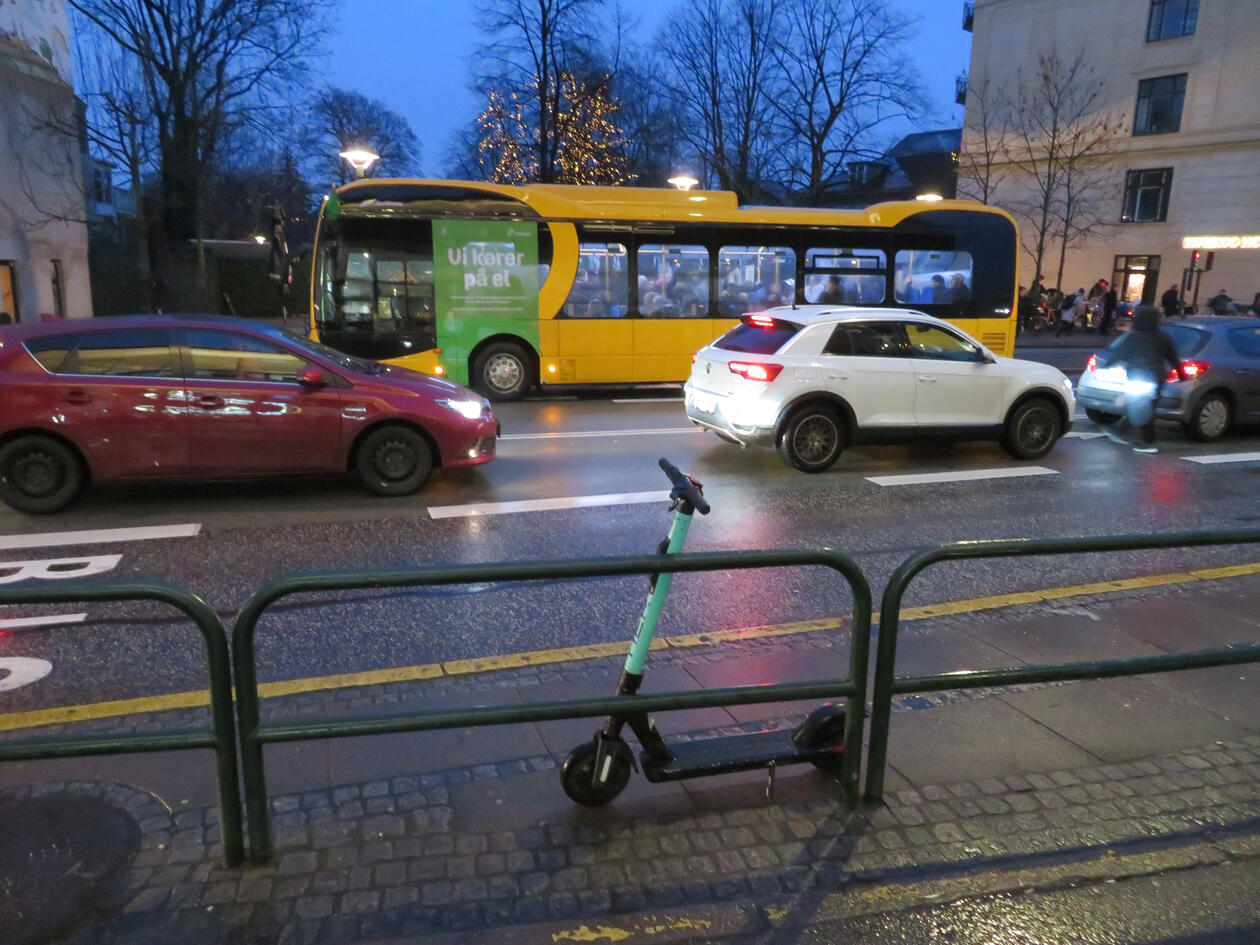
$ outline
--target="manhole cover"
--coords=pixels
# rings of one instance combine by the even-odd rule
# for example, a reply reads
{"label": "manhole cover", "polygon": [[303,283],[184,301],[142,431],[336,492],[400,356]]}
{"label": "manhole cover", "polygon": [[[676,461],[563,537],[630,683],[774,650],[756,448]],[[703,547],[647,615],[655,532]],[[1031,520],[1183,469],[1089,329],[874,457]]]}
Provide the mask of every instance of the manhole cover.
{"label": "manhole cover", "polygon": [[121,906],[125,891],[126,863],[140,847],[141,833],[134,819],[123,810],[103,800],[83,795],[62,794],[17,800],[0,800],[0,931],[0,943],[16,945],[56,941],[76,927],[90,924]]}

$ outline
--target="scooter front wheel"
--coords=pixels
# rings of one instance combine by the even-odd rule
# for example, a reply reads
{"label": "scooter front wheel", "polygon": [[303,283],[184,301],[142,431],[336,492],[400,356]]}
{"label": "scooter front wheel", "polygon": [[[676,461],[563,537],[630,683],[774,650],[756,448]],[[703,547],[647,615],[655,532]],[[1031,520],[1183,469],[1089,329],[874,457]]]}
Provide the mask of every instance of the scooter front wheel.
{"label": "scooter front wheel", "polygon": [[567,796],[578,804],[590,807],[604,806],[617,797],[628,784],[632,768],[632,760],[629,747],[622,741],[611,749],[606,761],[608,768],[603,779],[597,780],[595,776],[597,745],[592,741],[578,746],[570,752],[561,769],[561,785]]}

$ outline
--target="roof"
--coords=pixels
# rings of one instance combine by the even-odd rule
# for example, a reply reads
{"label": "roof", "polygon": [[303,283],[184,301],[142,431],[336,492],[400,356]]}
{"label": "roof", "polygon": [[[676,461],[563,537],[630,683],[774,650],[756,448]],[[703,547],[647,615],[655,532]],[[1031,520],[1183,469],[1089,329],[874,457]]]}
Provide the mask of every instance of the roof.
{"label": "roof", "polygon": [[0,326],[0,345],[11,339],[21,340],[26,338],[50,336],[77,331],[123,328],[216,327],[251,330],[262,334],[277,335],[281,333],[280,329],[264,321],[216,314],[141,314],[61,319]]}
{"label": "roof", "polygon": [[873,318],[878,318],[886,320],[890,318],[909,319],[943,325],[948,323],[931,315],[909,308],[870,307],[846,305],[806,304],[793,306],[789,305],[779,306],[765,310],[765,314],[769,314],[779,319],[805,325],[834,321],[852,321]]}

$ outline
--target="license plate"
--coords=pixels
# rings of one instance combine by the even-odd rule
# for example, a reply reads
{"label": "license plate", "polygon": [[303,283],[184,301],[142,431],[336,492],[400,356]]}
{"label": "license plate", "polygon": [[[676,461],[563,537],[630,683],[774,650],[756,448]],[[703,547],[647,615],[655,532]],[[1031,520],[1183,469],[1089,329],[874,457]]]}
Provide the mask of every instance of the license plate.
{"label": "license plate", "polygon": [[700,412],[711,414],[715,412],[717,404],[717,398],[709,394],[697,393],[693,399],[693,405],[694,409]]}

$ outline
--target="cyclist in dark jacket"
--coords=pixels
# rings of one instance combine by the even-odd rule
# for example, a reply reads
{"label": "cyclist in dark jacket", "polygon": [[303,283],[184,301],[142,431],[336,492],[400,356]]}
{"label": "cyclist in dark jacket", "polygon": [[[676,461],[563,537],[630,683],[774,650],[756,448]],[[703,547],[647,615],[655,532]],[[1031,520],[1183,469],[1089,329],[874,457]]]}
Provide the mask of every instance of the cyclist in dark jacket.
{"label": "cyclist in dark jacket", "polygon": [[[1129,382],[1136,388],[1128,393],[1127,412],[1131,423],[1141,428],[1141,444],[1133,446],[1138,452],[1157,453],[1155,445],[1155,409],[1165,377],[1171,367],[1181,381],[1186,379],[1180,360],[1171,337],[1159,327],[1160,310],[1154,306],[1142,305],[1135,308],[1131,329],[1112,350],[1109,364],[1124,364]],[[1144,384],[1150,384],[1150,393],[1140,388]]]}

